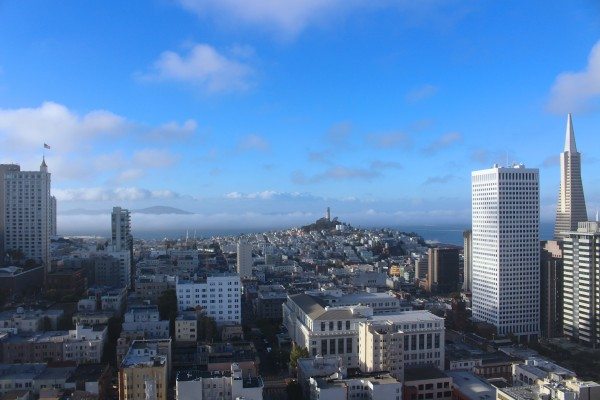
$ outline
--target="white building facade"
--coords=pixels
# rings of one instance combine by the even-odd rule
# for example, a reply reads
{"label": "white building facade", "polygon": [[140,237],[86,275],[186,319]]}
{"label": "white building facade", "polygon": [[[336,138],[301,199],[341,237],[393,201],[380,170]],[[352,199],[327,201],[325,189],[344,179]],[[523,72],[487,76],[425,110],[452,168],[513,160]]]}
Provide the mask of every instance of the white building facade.
{"label": "white building facade", "polygon": [[43,160],[38,171],[23,171],[11,169],[4,172],[4,252],[20,251],[25,259],[32,259],[38,262],[43,262],[47,272],[50,268],[50,260],[51,208],[51,198],[50,194],[51,180],[51,175],[48,171],[47,164]]}
{"label": "white building facade", "polygon": [[242,370],[238,364],[232,363],[230,372],[213,373],[206,371],[182,371],[178,373],[176,383],[176,400],[210,400],[214,399],[227,400],[236,400],[240,399],[249,400],[262,400],[264,384],[260,377],[242,377]]}
{"label": "white building facade", "polygon": [[214,318],[218,325],[229,324],[241,324],[241,281],[239,275],[235,274],[220,274],[218,275],[209,276],[204,279],[186,280],[178,280],[176,284],[176,290],[178,301],[178,306],[180,311],[195,309],[201,309],[205,310],[207,316]]}
{"label": "white building facade", "polygon": [[564,270],[563,287],[563,330],[565,335],[583,344],[596,348],[600,347],[600,222],[580,222],[577,231],[565,232],[566,236],[563,243],[563,266]]}
{"label": "white building facade", "polygon": [[472,304],[474,320],[487,322],[494,325],[500,335],[512,334],[526,340],[535,338],[539,335],[540,313],[539,295],[540,287],[539,210],[539,173],[537,169],[529,169],[520,164],[509,167],[495,167],[489,169],[472,172]]}
{"label": "white building facade", "polygon": [[[361,366],[369,366],[367,370],[378,371],[384,363],[382,356],[396,361],[399,356],[403,361],[402,365],[434,365],[439,368],[443,368],[444,356],[444,320],[426,311],[400,311],[378,315],[374,315],[373,308],[361,305],[347,306],[325,306],[319,298],[304,294],[289,295],[283,306],[283,323],[286,327],[291,339],[299,346],[307,348],[311,356],[324,356],[336,355],[340,357],[345,368],[357,368]],[[401,346],[396,346],[397,343],[387,343],[385,349],[375,352],[367,350],[368,343],[361,345],[360,340],[373,342],[370,332],[385,324],[389,325],[387,338],[397,340],[402,337]],[[395,375],[401,376],[402,368],[396,363]],[[378,337],[377,340],[382,339],[385,343],[386,337]],[[361,336],[360,326],[364,326]]]}
{"label": "white building facade", "polygon": [[252,245],[244,241],[240,241],[237,245],[237,271],[240,277],[242,278],[252,277],[253,258],[252,257]]}

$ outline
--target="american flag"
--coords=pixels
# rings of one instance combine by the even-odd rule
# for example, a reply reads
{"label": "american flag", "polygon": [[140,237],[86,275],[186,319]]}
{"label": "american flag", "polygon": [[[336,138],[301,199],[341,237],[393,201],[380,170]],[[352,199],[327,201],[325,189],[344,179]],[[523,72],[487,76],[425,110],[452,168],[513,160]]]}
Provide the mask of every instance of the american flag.
{"label": "american flag", "polygon": [[50,149],[51,148],[48,144],[44,143],[44,148],[46,149]]}

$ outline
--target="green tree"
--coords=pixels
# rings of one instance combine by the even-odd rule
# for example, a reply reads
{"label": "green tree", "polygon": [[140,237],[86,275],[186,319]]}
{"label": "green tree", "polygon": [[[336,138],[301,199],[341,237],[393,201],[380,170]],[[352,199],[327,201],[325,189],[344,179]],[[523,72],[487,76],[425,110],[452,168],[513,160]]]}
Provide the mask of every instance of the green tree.
{"label": "green tree", "polygon": [[290,366],[294,369],[298,368],[297,367],[297,363],[299,358],[304,358],[309,357],[309,353],[307,348],[294,345],[290,353]]}
{"label": "green tree", "polygon": [[170,324],[170,333],[172,337],[174,333],[174,328],[175,320],[177,316],[178,312],[178,306],[176,292],[174,289],[170,289],[163,292],[158,299],[158,303],[159,315],[161,320],[169,320]]}
{"label": "green tree", "polygon": [[42,320],[42,330],[44,331],[48,331],[52,330],[52,324],[50,319],[48,316],[44,316]]}
{"label": "green tree", "polygon": [[198,341],[218,341],[219,337],[218,336],[218,331],[216,321],[211,317],[205,315],[201,315],[198,319]]}

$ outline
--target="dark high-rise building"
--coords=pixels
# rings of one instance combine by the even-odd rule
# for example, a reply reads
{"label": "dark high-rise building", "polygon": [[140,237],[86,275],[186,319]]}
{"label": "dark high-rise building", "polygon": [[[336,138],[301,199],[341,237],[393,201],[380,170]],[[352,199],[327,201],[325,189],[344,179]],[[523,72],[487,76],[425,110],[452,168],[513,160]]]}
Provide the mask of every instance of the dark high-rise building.
{"label": "dark high-rise building", "polygon": [[427,288],[429,292],[444,294],[458,290],[459,286],[459,255],[460,249],[456,247],[442,247],[438,248],[430,248],[428,251],[428,261]]}
{"label": "dark high-rise building", "polygon": [[5,226],[6,226],[5,217],[6,213],[5,200],[5,173],[10,172],[20,172],[20,166],[15,164],[0,164],[0,262],[3,261],[6,254],[4,246]]}
{"label": "dark high-rise building", "polygon": [[463,291],[468,292],[472,292],[472,263],[473,259],[472,244],[472,230],[464,230],[463,235],[463,283],[462,287]]}
{"label": "dark high-rise building", "polygon": [[565,143],[564,151],[560,155],[560,166],[561,172],[554,233],[554,238],[559,240],[565,238],[565,232],[576,231],[579,223],[587,221],[587,213],[583,188],[581,177],[581,157],[579,152],[577,151],[571,114],[568,114]]}
{"label": "dark high-rise building", "polygon": [[541,241],[540,292],[540,314],[541,336],[545,338],[550,338],[562,336],[563,300],[563,271],[562,242],[558,241]]}

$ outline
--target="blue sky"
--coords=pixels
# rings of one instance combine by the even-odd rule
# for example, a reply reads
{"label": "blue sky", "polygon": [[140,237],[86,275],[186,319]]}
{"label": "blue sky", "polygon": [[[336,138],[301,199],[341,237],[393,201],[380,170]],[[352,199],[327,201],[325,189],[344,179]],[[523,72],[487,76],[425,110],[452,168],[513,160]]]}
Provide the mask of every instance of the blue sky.
{"label": "blue sky", "polygon": [[[600,206],[600,147],[596,140],[600,119],[600,7],[594,0],[547,1],[345,0],[171,0],[80,2],[0,1],[0,162],[18,162],[26,169],[38,168],[44,141],[53,147],[46,154],[61,215],[72,209],[100,210],[120,205],[134,209],[154,205],[168,205],[199,213],[185,219],[138,220],[140,226],[176,225],[203,228],[265,227],[294,225],[316,219],[328,204],[343,220],[362,225],[396,225],[422,223],[468,223],[470,218],[470,171],[490,166],[494,162],[518,161],[541,169],[542,219],[551,219],[558,189],[557,157],[563,146],[566,112],[573,112],[578,146],[583,155],[583,178],[590,213]],[[87,216],[63,215],[58,219],[65,231],[85,230],[106,222]]]}

